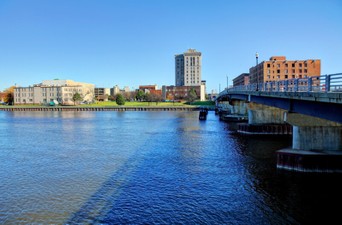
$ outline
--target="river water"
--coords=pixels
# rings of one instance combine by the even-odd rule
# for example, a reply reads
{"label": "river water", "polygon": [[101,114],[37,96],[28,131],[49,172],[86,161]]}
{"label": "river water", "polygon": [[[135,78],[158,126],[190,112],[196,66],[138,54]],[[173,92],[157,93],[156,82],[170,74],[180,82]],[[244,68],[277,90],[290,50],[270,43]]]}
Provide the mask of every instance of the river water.
{"label": "river water", "polygon": [[339,217],[341,207],[333,205],[342,203],[342,192],[341,176],[336,174],[313,174],[295,173],[276,169],[275,158],[276,150],[290,146],[292,141],[287,138],[241,136],[229,130],[229,124],[222,122],[210,111],[206,121],[198,121],[198,112],[0,112],[0,224],[312,224],[320,221],[328,223]]}

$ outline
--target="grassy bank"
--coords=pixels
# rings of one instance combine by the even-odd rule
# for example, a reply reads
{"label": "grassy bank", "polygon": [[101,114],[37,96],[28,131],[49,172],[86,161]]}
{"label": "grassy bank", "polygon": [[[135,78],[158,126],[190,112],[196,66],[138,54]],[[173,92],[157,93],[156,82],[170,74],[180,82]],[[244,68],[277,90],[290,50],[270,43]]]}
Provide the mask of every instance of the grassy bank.
{"label": "grassy bank", "polygon": [[[187,106],[187,105],[183,103],[161,102],[156,103],[154,102],[127,102],[122,106],[129,107],[151,107],[155,106],[160,107],[166,107],[179,106],[183,106],[181,107]],[[115,103],[117,102],[113,102],[107,101],[109,102],[99,102],[92,104],[87,104],[79,105],[77,106],[84,107],[117,107],[119,106]]]}

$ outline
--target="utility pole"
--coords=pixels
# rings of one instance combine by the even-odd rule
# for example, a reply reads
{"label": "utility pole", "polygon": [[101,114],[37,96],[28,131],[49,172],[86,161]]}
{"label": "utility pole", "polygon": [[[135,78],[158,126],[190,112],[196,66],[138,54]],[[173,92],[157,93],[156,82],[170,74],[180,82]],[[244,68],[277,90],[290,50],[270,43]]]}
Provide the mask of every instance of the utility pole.
{"label": "utility pole", "polygon": [[258,63],[258,56],[259,56],[257,51],[255,55],[256,57],[256,70],[257,82],[256,91],[259,91],[259,81],[258,68],[257,69]]}

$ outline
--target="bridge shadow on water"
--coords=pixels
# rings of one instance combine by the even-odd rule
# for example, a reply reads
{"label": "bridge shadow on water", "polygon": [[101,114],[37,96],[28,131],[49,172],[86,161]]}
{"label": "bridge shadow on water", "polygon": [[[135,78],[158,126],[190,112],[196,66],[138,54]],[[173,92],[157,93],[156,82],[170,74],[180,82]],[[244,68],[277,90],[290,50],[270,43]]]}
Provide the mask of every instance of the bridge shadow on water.
{"label": "bridge shadow on water", "polygon": [[[175,149],[175,143],[177,138],[182,139],[182,135],[188,135],[188,133],[178,131],[185,127],[188,129],[187,119],[180,118],[175,121],[168,121],[163,123],[162,127],[166,132],[160,132],[161,127],[156,128],[148,127],[151,129],[146,131],[144,141],[134,148],[134,152],[118,169],[114,171],[110,177],[101,184],[100,188],[83,203],[79,210],[72,214],[64,224],[137,224],[166,223],[172,223],[177,222],[169,215],[173,215],[174,207],[178,202],[172,205],[168,204],[169,200],[165,196],[176,195],[177,189],[174,189],[172,181],[168,174],[172,174],[174,170],[171,164],[173,163],[166,160],[168,154]],[[168,130],[172,122],[177,124],[176,127],[177,132]],[[195,130],[190,132],[194,133],[199,131]],[[163,215],[152,216],[156,214],[161,214]],[[196,116],[196,125],[198,120]],[[175,179],[183,179],[183,177]],[[164,187],[167,187],[165,192]]]}
{"label": "bridge shadow on water", "polygon": [[141,158],[135,156],[128,160],[120,168],[120,169],[110,176],[94,194],[81,206],[79,210],[72,215],[64,224],[86,224],[103,223],[103,220],[111,209],[116,199],[121,193],[127,183],[130,175],[135,169],[141,161]]}

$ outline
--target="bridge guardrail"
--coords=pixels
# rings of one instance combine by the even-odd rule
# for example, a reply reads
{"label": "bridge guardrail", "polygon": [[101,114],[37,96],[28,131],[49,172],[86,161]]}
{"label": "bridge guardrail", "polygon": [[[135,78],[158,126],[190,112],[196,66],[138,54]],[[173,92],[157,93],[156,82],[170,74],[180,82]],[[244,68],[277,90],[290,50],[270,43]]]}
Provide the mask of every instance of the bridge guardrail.
{"label": "bridge guardrail", "polygon": [[219,94],[219,96],[223,95],[227,93],[227,91],[250,91],[273,92],[342,92],[342,73],[338,73],[334,74],[324,75],[318,76],[314,76],[303,78],[299,78],[284,80],[268,82],[256,84],[256,83],[252,84],[232,87],[225,90]]}

